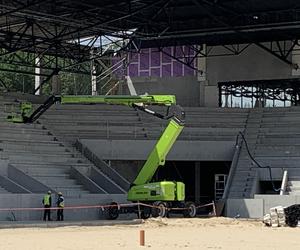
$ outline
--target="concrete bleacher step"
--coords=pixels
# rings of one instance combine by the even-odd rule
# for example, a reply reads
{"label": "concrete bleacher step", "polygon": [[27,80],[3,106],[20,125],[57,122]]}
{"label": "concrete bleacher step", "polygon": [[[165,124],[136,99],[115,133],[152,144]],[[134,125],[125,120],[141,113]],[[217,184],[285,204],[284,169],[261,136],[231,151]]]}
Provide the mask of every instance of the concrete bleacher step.
{"label": "concrete bleacher step", "polygon": [[[111,121],[120,121],[124,120],[129,121],[137,121],[138,119],[139,118],[135,115],[124,115],[120,114],[115,116],[107,115],[109,116],[104,116],[98,115],[100,116],[95,116],[87,114],[85,114],[84,117],[84,121],[86,122],[93,121],[91,122],[96,122],[107,121],[109,117],[110,122]],[[69,115],[63,115],[65,114],[58,115],[60,114],[51,115],[47,114],[48,119],[66,121],[78,122],[82,121],[82,116],[78,115],[79,114]]]}
{"label": "concrete bleacher step", "polygon": [[69,172],[70,168],[58,168],[60,167],[45,168],[31,167],[33,166],[25,168],[26,167],[17,167],[20,169],[26,174],[30,176],[41,183],[58,192],[64,192],[64,195],[69,196],[77,196],[84,193],[88,195],[89,191],[85,189],[82,185],[77,183],[77,180],[70,178]]}
{"label": "concrete bleacher step", "polygon": [[44,140],[26,139],[22,139],[4,138],[0,138],[0,143],[10,144],[23,145],[29,145],[29,146],[33,145],[37,146],[42,145],[54,145],[63,146],[63,143],[55,140]]}
{"label": "concrete bleacher step", "polygon": [[23,171],[31,176],[35,177],[36,179],[41,178],[65,178],[65,179],[69,178],[69,174],[65,172],[58,173],[55,171],[51,172],[53,171],[42,172],[42,170],[37,169],[34,171],[25,171],[27,170]]}
{"label": "concrete bleacher step", "polygon": [[[91,109],[85,105],[79,105],[79,106],[72,109],[70,107],[66,109],[67,106],[65,106],[59,109],[49,109],[47,113],[49,116],[52,115],[59,115],[63,114],[67,116],[70,115],[83,114],[96,115],[94,116],[101,115],[110,115],[116,113],[116,114],[121,112],[124,115],[136,115],[136,112],[133,110],[125,107],[125,109],[119,109],[115,107],[116,108],[110,109],[103,109],[103,107],[97,107],[97,109]],[[84,110],[83,107],[86,107]]]}
{"label": "concrete bleacher step", "polygon": [[[58,168],[51,167],[53,168],[29,167],[19,167],[17,168],[24,170],[22,171],[31,176],[38,176],[42,177],[53,176],[68,177],[68,172],[70,168],[62,168],[56,167]],[[18,165],[12,164],[16,166]]]}
{"label": "concrete bleacher step", "polygon": [[48,169],[46,168],[53,169],[51,168],[67,169],[71,169],[69,168],[73,166],[80,167],[88,167],[92,165],[89,163],[74,163],[62,162],[58,163],[54,162],[43,162],[25,161],[23,162],[17,162],[12,165],[14,165],[19,167],[28,168],[32,167],[37,168],[41,168]]}
{"label": "concrete bleacher step", "polygon": [[10,123],[6,121],[5,122],[1,122],[0,125],[1,130],[2,128],[7,129],[11,128],[14,129],[27,129],[25,130],[30,129],[32,130],[37,129],[41,130],[43,129],[43,125],[36,123],[32,124],[28,124],[18,123],[19,124],[14,123]]}
{"label": "concrete bleacher step", "polygon": [[0,194],[6,194],[11,193],[9,192],[4,188],[0,186]]}
{"label": "concrete bleacher step", "polygon": [[[290,176],[287,184],[287,191],[289,195],[299,195],[300,193],[300,176],[295,176],[295,175],[291,177]],[[300,173],[300,169],[299,171],[298,175]]]}
{"label": "concrete bleacher step", "polygon": [[21,134],[16,134],[12,132],[13,133],[1,133],[0,131],[0,136],[1,140],[7,139],[11,140],[13,139],[18,140],[22,140],[41,141],[54,141],[55,139],[54,137],[50,135],[34,134],[27,133]]}
{"label": "concrete bleacher step", "polygon": [[47,128],[55,126],[55,130],[59,131],[59,129],[64,127],[67,126],[71,127],[74,126],[99,126],[116,125],[129,126],[133,125],[138,124],[141,122],[137,120],[126,120],[126,119],[111,121],[113,120],[94,121],[95,120],[88,121],[84,121],[86,120],[82,119],[78,121],[69,120],[65,120],[65,121],[57,119],[58,120],[50,120],[44,119],[46,120],[41,120],[41,122],[45,123],[47,127]]}
{"label": "concrete bleacher step", "polygon": [[[81,158],[70,157],[68,156],[62,155],[58,157],[59,156],[52,155],[32,154],[25,154],[21,155],[15,154],[11,153],[13,154],[8,154],[8,156],[11,162],[15,163],[20,162],[20,163],[25,162],[48,162],[63,163],[63,162],[71,164],[76,163],[80,163],[85,161],[85,159]],[[2,153],[5,155],[5,152],[0,152]]]}
{"label": "concrete bleacher step", "polygon": [[[29,148],[25,149],[19,149],[15,150],[11,149],[3,149],[3,154],[7,155],[8,156],[12,156],[16,155],[21,156],[25,156],[25,157],[29,154],[34,157],[40,157],[38,156],[45,157],[60,157],[77,158],[81,158],[81,155],[78,153],[74,153],[68,152],[64,150],[58,151],[54,151],[39,149],[32,150]],[[1,144],[0,147],[2,150]]]}
{"label": "concrete bleacher step", "polygon": [[4,143],[0,143],[0,148],[5,151],[14,151],[33,152],[37,153],[48,152],[51,154],[55,153],[56,151],[57,153],[62,152],[71,153],[71,150],[70,150],[59,145],[52,144],[36,145],[35,144],[31,145],[27,145],[17,144],[18,143],[13,144],[2,142]]}
{"label": "concrete bleacher step", "polygon": [[76,180],[74,179],[66,178],[66,176],[60,176],[60,177],[56,175],[41,176],[31,175],[33,176],[38,180],[43,183],[50,187],[53,186],[65,186],[77,188],[77,184],[78,184]]}
{"label": "concrete bleacher step", "polygon": [[50,135],[50,132],[46,130],[40,129],[33,129],[13,127],[1,127],[1,133],[5,133],[22,134],[26,134],[43,135]]}
{"label": "concrete bleacher step", "polygon": [[82,197],[82,196],[90,194],[90,192],[86,190],[79,190],[81,189],[76,190],[72,189],[68,189],[67,187],[52,187],[58,192],[62,192],[65,197]]}

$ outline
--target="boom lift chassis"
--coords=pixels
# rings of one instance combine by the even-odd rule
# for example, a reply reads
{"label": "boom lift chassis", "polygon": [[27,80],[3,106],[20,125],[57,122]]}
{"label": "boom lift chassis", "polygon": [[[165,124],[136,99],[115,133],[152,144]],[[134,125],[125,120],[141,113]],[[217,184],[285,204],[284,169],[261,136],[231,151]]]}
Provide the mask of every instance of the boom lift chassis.
{"label": "boom lift chassis", "polygon": [[[167,126],[151,152],[142,168],[128,190],[127,200],[133,202],[131,206],[122,207],[114,201],[104,210],[104,214],[107,219],[114,219],[118,218],[119,214],[130,213],[136,213],[139,218],[148,218],[152,215],[154,217],[160,216],[162,217],[169,216],[170,213],[182,213],[184,217],[196,217],[197,209],[193,202],[185,202],[185,183],[177,181],[167,181],[151,182],[155,173],[160,166],[164,166],[166,157],[185,125],[185,113],[182,107],[176,104],[175,96],[171,95],[143,95],[139,96],[51,96],[43,104],[33,111],[31,103],[20,103],[21,113],[8,116],[7,119],[12,122],[27,123],[31,123],[35,121],[54,104],[58,102],[62,104],[99,104],[101,103],[119,105],[125,105],[142,111],[161,119],[170,120]],[[154,105],[167,106],[167,111],[165,115],[154,111],[147,108],[148,105]]]}

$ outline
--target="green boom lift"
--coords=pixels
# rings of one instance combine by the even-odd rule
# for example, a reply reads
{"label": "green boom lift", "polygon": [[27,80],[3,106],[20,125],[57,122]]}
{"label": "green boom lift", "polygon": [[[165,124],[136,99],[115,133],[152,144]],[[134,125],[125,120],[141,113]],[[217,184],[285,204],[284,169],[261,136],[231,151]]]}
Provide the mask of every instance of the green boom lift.
{"label": "green boom lift", "polygon": [[[186,217],[192,217],[196,216],[196,205],[192,202],[185,202],[185,183],[177,181],[167,181],[151,182],[154,175],[160,166],[164,166],[166,157],[184,127],[185,121],[185,114],[183,108],[176,104],[175,96],[171,95],[154,95],[124,96],[52,96],[34,111],[30,102],[20,103],[21,114],[13,114],[7,117],[8,121],[22,123],[31,123],[38,119],[47,109],[57,102],[64,104],[99,104],[101,103],[119,105],[125,105],[145,112],[162,119],[167,119],[170,121],[148,157],[144,165],[130,187],[127,197],[128,200],[138,204],[142,202],[146,204],[146,206],[119,207],[117,203],[113,202],[111,207],[105,210],[106,217],[110,219],[116,219],[120,213],[137,213],[140,218],[148,218],[151,214],[155,217],[160,216],[164,217],[172,212],[176,213],[180,212]],[[158,113],[147,108],[148,105],[156,105],[167,106],[167,114]]]}

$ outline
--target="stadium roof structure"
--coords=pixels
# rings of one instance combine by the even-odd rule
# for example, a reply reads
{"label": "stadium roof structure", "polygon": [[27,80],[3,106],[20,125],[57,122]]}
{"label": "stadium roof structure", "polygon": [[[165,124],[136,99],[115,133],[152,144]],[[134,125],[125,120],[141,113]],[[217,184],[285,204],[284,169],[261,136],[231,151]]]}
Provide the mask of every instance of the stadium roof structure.
{"label": "stadium roof structure", "polygon": [[[36,67],[36,57],[45,57],[43,67],[56,73],[60,70],[82,73],[87,73],[90,69],[84,69],[81,65],[92,58],[90,52],[97,42],[98,44],[96,56],[102,57],[107,51],[107,45],[101,44],[105,39],[110,41],[114,46],[124,50],[133,49],[138,50],[147,47],[161,48],[167,46],[190,45],[197,45],[206,44],[210,46],[217,45],[249,44],[253,43],[287,63],[292,65],[288,58],[294,46],[298,44],[298,38],[300,34],[300,2],[296,0],[160,0],[154,1],[150,0],[1,0],[0,5],[0,62],[4,62],[29,67]],[[16,52],[20,51],[33,54],[24,61]],[[268,41],[275,42],[277,47],[276,51],[261,42]],[[238,50],[233,47],[230,49],[235,55],[245,48]],[[290,40],[286,47],[277,41]],[[65,58],[63,62],[58,62],[57,58]]]}

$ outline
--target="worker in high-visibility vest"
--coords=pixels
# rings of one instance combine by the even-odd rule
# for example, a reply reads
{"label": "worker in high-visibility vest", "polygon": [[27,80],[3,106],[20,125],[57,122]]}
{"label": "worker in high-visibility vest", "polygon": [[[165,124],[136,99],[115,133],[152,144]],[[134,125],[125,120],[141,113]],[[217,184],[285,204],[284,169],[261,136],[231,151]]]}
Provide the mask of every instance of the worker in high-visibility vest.
{"label": "worker in high-visibility vest", "polygon": [[64,219],[64,213],[63,215],[64,209],[64,198],[61,192],[60,193],[59,191],[57,200],[56,204],[58,208],[57,211],[57,221],[63,221]]}
{"label": "worker in high-visibility vest", "polygon": [[44,196],[42,202],[44,206],[45,210],[44,208],[44,214],[43,219],[45,222],[47,218],[49,222],[51,219],[51,214],[50,209],[52,205],[51,191],[49,190]]}

